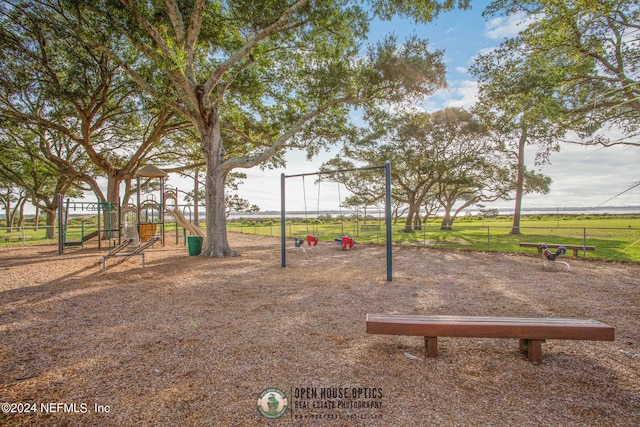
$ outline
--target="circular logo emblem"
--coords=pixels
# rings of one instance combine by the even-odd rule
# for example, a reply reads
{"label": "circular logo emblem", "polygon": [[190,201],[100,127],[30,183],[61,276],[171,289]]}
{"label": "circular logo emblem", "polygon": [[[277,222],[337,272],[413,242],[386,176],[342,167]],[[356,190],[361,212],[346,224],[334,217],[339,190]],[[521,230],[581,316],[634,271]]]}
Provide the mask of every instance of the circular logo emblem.
{"label": "circular logo emblem", "polygon": [[282,391],[276,388],[269,388],[262,391],[259,396],[257,402],[257,406],[258,410],[264,417],[273,419],[281,417],[287,411],[288,405],[288,400],[286,394]]}

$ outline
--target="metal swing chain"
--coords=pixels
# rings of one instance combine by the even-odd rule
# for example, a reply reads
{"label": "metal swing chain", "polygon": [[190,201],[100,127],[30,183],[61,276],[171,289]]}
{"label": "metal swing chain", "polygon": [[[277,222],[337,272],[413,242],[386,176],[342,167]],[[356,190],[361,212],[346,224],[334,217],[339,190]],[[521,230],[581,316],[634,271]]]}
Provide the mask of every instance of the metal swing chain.
{"label": "metal swing chain", "polygon": [[[316,220],[319,218],[320,197],[321,177],[319,175],[318,180],[318,190],[317,203],[316,216]],[[319,233],[318,229],[319,225],[319,221],[316,221],[316,227],[315,237],[318,237]]]}
{"label": "metal swing chain", "polygon": [[303,193],[304,203],[305,219],[307,235],[309,232],[308,218],[307,211],[306,190],[305,178],[303,175],[302,177]]}

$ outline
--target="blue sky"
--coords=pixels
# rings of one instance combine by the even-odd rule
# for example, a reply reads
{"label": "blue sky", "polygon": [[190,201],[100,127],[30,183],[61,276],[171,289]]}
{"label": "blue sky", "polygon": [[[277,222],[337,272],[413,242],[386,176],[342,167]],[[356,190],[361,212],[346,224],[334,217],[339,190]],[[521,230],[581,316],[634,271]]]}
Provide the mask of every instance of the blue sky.
{"label": "blue sky", "polygon": [[[428,39],[432,48],[445,51],[444,59],[447,69],[448,88],[440,91],[423,101],[419,106],[428,111],[433,111],[449,106],[470,107],[476,99],[477,90],[474,78],[466,72],[475,56],[498,45],[504,38],[516,33],[518,24],[522,22],[522,17],[485,19],[481,13],[489,2],[474,0],[472,10],[444,13],[432,23],[417,25],[408,20],[395,19],[390,22],[374,22],[371,27],[370,40],[389,33],[397,34],[399,41],[412,34]],[[551,165],[547,165],[540,171],[553,179],[550,195],[526,195],[523,201],[523,208],[594,207],[606,202],[606,206],[640,206],[640,187],[612,200],[606,200],[639,182],[640,148],[620,147],[587,149],[581,146],[564,144],[559,153],[551,154]],[[258,168],[247,170],[248,180],[240,187],[239,194],[265,210],[280,210],[280,173],[287,175],[318,171],[321,162],[333,157],[335,153],[323,153],[311,162],[306,161],[303,153],[292,153],[287,156],[288,163],[286,168],[272,171],[262,171]],[[337,209],[340,200],[346,196],[343,188],[339,198],[336,184],[321,184],[318,204],[318,187],[308,178],[305,183],[306,204],[301,179],[287,179],[287,210],[306,210],[315,212],[319,204],[321,210]],[[493,205],[512,212],[513,202],[501,201]],[[530,159],[528,167],[533,168],[534,151],[530,149],[526,156]]]}

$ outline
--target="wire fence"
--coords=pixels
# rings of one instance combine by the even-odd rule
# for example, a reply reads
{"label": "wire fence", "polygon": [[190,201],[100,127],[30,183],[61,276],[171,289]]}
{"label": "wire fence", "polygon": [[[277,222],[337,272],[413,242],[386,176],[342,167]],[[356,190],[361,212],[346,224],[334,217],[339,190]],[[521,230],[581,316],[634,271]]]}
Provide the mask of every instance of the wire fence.
{"label": "wire fence", "polygon": [[[526,243],[539,245],[543,243],[567,245],[571,247],[567,256],[577,256],[582,258],[640,262],[640,228],[597,228],[575,227],[520,227],[520,234],[511,234],[512,227],[500,226],[461,225],[445,230],[435,225],[425,225],[420,230],[404,231],[404,225],[393,225],[393,245],[412,245],[425,247],[482,251],[530,253],[536,253],[537,249]],[[386,228],[384,222],[355,223],[351,222],[332,222],[286,221],[286,238],[302,237],[312,235],[323,241],[331,242],[345,234],[354,237],[356,243],[368,243],[381,244],[385,243]],[[227,231],[280,237],[281,229],[279,221],[249,223],[235,222],[228,223]]]}
{"label": "wire fence", "polygon": [[[537,227],[520,227],[520,234],[511,234],[512,228],[506,226],[454,225],[453,229],[443,230],[437,225],[423,225],[421,229],[408,232],[404,231],[404,225],[396,224],[393,228],[393,245],[412,245],[425,247],[482,251],[532,253],[536,253],[536,247],[521,245],[525,243],[539,244],[543,243],[569,245],[577,247],[575,251],[570,250],[567,256],[577,256],[583,258],[621,261],[640,262],[640,228]],[[322,242],[331,242],[347,234],[355,239],[356,244],[386,244],[386,227],[383,221],[354,222],[350,221],[300,221],[286,221],[286,237],[292,239],[296,237],[315,236]],[[0,228],[0,246],[14,246],[34,244],[56,244],[56,228],[41,226],[24,227]],[[279,220],[250,222],[232,221],[227,224],[227,230],[233,232],[280,237],[281,227]],[[72,239],[90,232],[90,227],[77,226],[67,228],[67,238]],[[171,232],[176,230],[175,223],[165,223],[165,231]],[[182,230],[175,234],[180,237]]]}

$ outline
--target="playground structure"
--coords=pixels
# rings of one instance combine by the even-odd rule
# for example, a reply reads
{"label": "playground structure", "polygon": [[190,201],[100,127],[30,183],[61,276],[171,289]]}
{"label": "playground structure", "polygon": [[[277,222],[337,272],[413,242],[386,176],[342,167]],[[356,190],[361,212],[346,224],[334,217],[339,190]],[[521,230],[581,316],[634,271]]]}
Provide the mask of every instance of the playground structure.
{"label": "playground structure", "polygon": [[[119,208],[108,202],[78,202],[68,200],[64,201],[63,195],[58,194],[58,250],[59,254],[63,253],[65,247],[84,247],[85,242],[98,237],[98,248],[101,248],[102,240],[99,236],[106,236],[110,245],[113,238],[119,235],[120,222],[113,219],[120,217]],[[73,239],[69,238],[69,211],[89,212],[96,213],[97,219],[96,221],[97,225],[95,229],[92,227],[85,227],[86,219],[82,221],[81,228],[79,233],[73,233]],[[103,225],[103,216],[106,220]],[[118,225],[113,226],[114,222]]]}
{"label": "playground structure", "polygon": [[[332,175],[356,171],[380,169],[384,169],[385,181],[384,191],[385,207],[386,249],[386,268],[387,272],[386,281],[392,281],[392,237],[391,214],[391,170],[390,163],[388,160],[384,165],[329,171],[321,171],[309,173],[290,175],[281,174],[281,267],[286,267],[287,262],[286,255],[286,179],[298,177],[312,176]],[[338,238],[334,239],[335,243],[339,244],[344,250],[353,248],[354,241],[352,237],[343,234]],[[296,248],[303,248],[304,238],[298,238],[295,242]],[[309,236],[308,234],[307,239],[311,247],[310,237],[314,239],[317,245],[317,236]],[[305,195],[305,215],[306,213],[306,193]]]}
{"label": "playground structure", "polygon": [[177,190],[172,189],[165,192],[165,201],[174,200],[175,203],[173,208],[171,208],[167,205],[165,209],[165,212],[172,216],[176,222],[176,225],[183,228],[192,235],[199,236],[204,238],[205,236],[204,232],[196,225],[191,223],[184,215],[179,209],[178,205],[178,201]]}
{"label": "playground structure", "polygon": [[[136,203],[115,204],[108,202],[78,202],[67,199],[65,204],[62,195],[58,195],[59,208],[58,215],[58,255],[63,254],[66,247],[83,247],[86,241],[97,238],[98,248],[102,247],[103,241],[108,241],[110,251],[101,262],[105,265],[107,259],[111,257],[121,257],[121,262],[135,255],[141,255],[144,266],[144,257],[140,250],[122,251],[135,248],[150,247],[145,242],[165,243],[165,213],[176,219],[176,245],[178,241],[178,227],[185,229],[185,243],[187,234],[204,238],[204,232],[198,227],[190,222],[180,210],[178,204],[178,189],[165,189],[167,173],[152,165],[148,165],[141,168],[136,174],[137,186]],[[85,228],[85,219],[79,232],[69,233],[69,211],[75,211],[97,213],[97,227]],[[143,198],[141,193],[142,179],[160,179],[159,191],[149,193]],[[167,201],[174,201],[173,207],[167,206]],[[71,233],[74,238],[70,238]]]}
{"label": "playground structure", "polygon": [[[168,174],[160,169],[152,165],[145,165],[136,172],[137,188],[137,212],[137,231],[140,242],[146,242],[155,236],[159,231],[162,238],[162,243],[164,246],[165,228],[164,214],[165,204],[165,181]],[[142,201],[141,188],[141,182],[142,178],[153,179],[155,178],[160,180],[159,200],[157,201],[154,193],[147,194],[145,199]]]}
{"label": "playground structure", "polygon": [[99,260],[95,265],[102,263],[102,271],[106,270],[106,260],[115,257],[119,258],[117,264],[121,263],[135,256],[140,256],[143,269],[145,266],[145,255],[144,250],[152,246],[157,242],[163,239],[159,236],[153,236],[142,245],[129,252],[121,252],[131,244],[135,240],[130,238],[124,239],[122,243],[116,247],[107,254],[102,257],[102,261]]}

